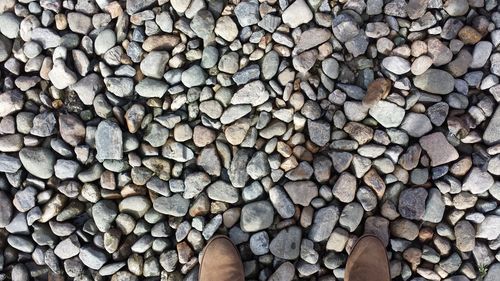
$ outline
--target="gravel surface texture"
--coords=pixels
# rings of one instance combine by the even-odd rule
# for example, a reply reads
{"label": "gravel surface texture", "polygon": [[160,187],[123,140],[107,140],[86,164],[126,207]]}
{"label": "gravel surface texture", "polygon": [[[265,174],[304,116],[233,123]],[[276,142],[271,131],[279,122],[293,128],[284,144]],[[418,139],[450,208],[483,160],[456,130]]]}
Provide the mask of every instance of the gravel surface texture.
{"label": "gravel surface texture", "polygon": [[424,281],[500,281],[500,9],[496,0],[11,0],[0,0],[0,280],[93,280],[132,281],[138,280],[197,281],[199,254],[208,240],[216,234],[227,234],[240,250],[247,280],[289,281],[293,280],[342,281],[347,258],[357,238],[366,233],[377,234],[387,246],[393,280]]}

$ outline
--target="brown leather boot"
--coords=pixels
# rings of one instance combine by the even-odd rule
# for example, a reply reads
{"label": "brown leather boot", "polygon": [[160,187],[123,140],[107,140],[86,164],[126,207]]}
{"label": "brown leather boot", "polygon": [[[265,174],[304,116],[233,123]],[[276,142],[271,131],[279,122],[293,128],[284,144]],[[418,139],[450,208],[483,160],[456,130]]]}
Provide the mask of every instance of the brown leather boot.
{"label": "brown leather boot", "polygon": [[209,241],[203,251],[199,269],[199,281],[244,281],[244,270],[240,255],[237,249],[229,238],[225,236],[216,236]]}
{"label": "brown leather boot", "polygon": [[364,235],[357,241],[348,259],[345,272],[345,281],[391,281],[388,258],[386,253],[386,249],[380,239],[373,235]]}

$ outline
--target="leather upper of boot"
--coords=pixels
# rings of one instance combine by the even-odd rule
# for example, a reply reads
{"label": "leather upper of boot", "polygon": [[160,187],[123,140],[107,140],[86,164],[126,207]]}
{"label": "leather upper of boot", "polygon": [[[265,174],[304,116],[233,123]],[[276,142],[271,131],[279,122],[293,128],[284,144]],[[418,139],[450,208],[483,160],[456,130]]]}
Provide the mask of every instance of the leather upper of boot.
{"label": "leather upper of boot", "polygon": [[389,264],[385,247],[377,237],[370,235],[360,238],[354,247],[348,259],[345,272],[345,281],[391,281],[390,277]]}
{"label": "leather upper of boot", "polygon": [[230,239],[224,236],[218,236],[209,241],[203,252],[200,264],[199,281],[244,281],[244,270],[240,255],[239,255],[238,251]]}

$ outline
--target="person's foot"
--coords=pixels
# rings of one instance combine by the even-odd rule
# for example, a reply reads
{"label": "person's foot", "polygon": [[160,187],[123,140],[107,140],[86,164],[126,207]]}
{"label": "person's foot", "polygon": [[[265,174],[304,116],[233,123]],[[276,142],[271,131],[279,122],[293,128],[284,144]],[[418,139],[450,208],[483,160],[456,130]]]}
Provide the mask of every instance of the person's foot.
{"label": "person's foot", "polygon": [[224,236],[216,236],[209,241],[203,251],[199,269],[199,281],[244,281],[244,270],[240,255],[239,254],[237,249],[228,237]]}
{"label": "person's foot", "polygon": [[364,235],[357,241],[348,259],[345,271],[345,281],[391,281],[390,275],[389,264],[386,249],[380,239],[373,235]]}

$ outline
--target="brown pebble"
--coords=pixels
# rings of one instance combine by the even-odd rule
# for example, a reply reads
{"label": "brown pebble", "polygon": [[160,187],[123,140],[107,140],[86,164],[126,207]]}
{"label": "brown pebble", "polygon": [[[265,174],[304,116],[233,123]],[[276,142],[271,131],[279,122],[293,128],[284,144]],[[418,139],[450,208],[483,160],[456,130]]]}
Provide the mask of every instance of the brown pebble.
{"label": "brown pebble", "polygon": [[423,243],[429,241],[433,238],[434,232],[432,228],[428,227],[422,227],[424,228],[420,229],[419,236],[419,240]]}
{"label": "brown pebble", "polygon": [[463,43],[467,45],[471,45],[475,44],[480,41],[482,36],[481,35],[478,31],[473,28],[469,26],[465,26],[459,31],[458,36]]}
{"label": "brown pebble", "polygon": [[149,52],[155,50],[171,50],[177,45],[180,43],[180,37],[173,35],[168,34],[164,35],[161,35],[151,36],[146,39],[143,44],[142,47],[145,51]]}
{"label": "brown pebble", "polygon": [[391,81],[387,79],[383,78],[378,78],[373,81],[368,85],[367,92],[362,101],[363,105],[368,106],[366,107],[371,107],[376,104],[376,103],[382,99],[385,99],[389,93],[391,88]]}
{"label": "brown pebble", "polygon": [[464,176],[468,172],[472,165],[472,161],[470,157],[465,157],[454,163],[450,169],[450,173],[455,176]]}

